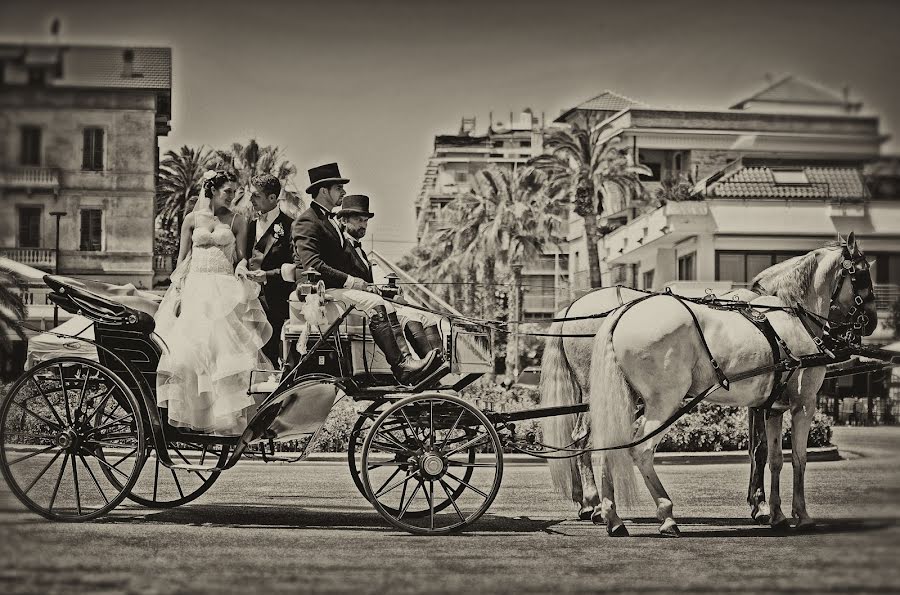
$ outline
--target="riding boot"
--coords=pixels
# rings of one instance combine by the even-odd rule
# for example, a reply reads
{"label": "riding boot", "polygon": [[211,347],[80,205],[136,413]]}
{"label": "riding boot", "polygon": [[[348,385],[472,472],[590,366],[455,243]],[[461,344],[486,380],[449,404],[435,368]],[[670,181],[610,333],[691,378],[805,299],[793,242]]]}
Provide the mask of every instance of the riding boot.
{"label": "riding boot", "polygon": [[[420,345],[413,345],[414,350],[420,359],[424,359],[433,357],[436,363],[432,372],[438,369],[444,360],[440,350],[425,344],[424,339]],[[403,331],[396,312],[389,312],[388,317],[391,322],[392,327],[397,338],[398,343],[403,343],[405,339]],[[424,355],[421,355],[419,349],[421,348]],[[416,321],[408,321],[407,324],[412,323]],[[415,323],[421,328],[421,323]]]}
{"label": "riding boot", "polygon": [[431,349],[423,326],[421,322],[411,320],[408,321],[404,330],[404,334],[406,338],[413,350],[419,358],[424,358]]}
{"label": "riding boot", "polygon": [[436,351],[436,357],[442,362],[445,360],[443,342],[438,328],[435,324],[424,328],[421,322],[411,320],[407,322],[404,333],[408,341],[417,355],[421,358],[425,358],[430,351]]}
{"label": "riding boot", "polygon": [[440,364],[432,354],[421,360],[414,359],[410,354],[399,327],[395,330],[385,306],[377,306],[369,311],[369,329],[376,344],[383,352],[395,378],[400,384],[413,385],[438,369]]}

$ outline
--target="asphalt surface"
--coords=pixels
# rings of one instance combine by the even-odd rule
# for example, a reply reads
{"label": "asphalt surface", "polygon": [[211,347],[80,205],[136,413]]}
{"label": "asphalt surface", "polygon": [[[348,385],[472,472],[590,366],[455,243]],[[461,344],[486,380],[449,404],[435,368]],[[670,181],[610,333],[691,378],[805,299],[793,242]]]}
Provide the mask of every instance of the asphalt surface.
{"label": "asphalt surface", "polygon": [[[601,527],[573,520],[574,509],[553,494],[546,465],[511,464],[506,467],[502,490],[489,512],[465,534],[447,537],[416,537],[391,529],[355,490],[344,464],[330,461],[290,465],[246,462],[225,473],[207,494],[180,509],[153,512],[127,503],[102,520],[78,525],[47,522],[24,510],[4,486],[0,488],[0,593],[212,593],[349,592],[360,593],[491,592],[704,591],[898,592],[900,578],[900,428],[838,428],[835,440],[846,460],[810,464],[807,471],[807,502],[819,525],[816,533],[777,535],[752,523],[744,500],[748,470],[745,464],[668,465],[657,468],[673,499],[683,538],[659,538],[649,495],[637,506],[620,510],[633,537],[610,539]],[[791,486],[790,464],[787,460],[781,486]],[[784,510],[790,512],[790,493],[786,493]]]}

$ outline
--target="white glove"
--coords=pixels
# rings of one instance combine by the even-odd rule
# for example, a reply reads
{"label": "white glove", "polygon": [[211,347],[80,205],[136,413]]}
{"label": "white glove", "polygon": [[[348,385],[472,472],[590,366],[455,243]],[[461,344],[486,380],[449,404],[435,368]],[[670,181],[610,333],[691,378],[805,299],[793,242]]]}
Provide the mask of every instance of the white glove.
{"label": "white glove", "polygon": [[247,267],[247,261],[244,259],[239,262],[235,268],[235,275],[239,280],[244,281],[248,280],[249,271]]}
{"label": "white glove", "polygon": [[363,280],[357,277],[349,276],[347,284],[345,284],[345,287],[358,290],[364,291],[368,291],[368,284]]}

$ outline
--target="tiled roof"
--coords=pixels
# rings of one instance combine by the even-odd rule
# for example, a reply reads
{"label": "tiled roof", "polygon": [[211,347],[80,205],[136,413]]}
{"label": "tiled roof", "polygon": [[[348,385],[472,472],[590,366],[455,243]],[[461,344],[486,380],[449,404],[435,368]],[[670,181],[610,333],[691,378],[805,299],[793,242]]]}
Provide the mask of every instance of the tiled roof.
{"label": "tiled roof", "polygon": [[[170,89],[172,80],[172,56],[170,48],[158,47],[98,46],[70,46],[11,44],[0,44],[0,58],[28,66],[61,64],[60,77],[52,76],[47,81],[47,85],[59,87],[84,87]],[[132,56],[131,76],[126,76],[126,52]]]}
{"label": "tiled roof", "polygon": [[707,195],[713,197],[756,198],[795,198],[861,200],[867,195],[860,173],[857,169],[848,167],[802,167],[810,184],[777,184],[772,169],[768,167],[744,167],[712,184],[707,190]]}
{"label": "tiled roof", "polygon": [[607,90],[575,107],[575,109],[584,110],[618,111],[632,107],[649,107],[645,103],[637,101],[616,93]]}
{"label": "tiled roof", "polygon": [[761,91],[731,107],[739,109],[747,103],[753,102],[807,104],[846,105],[852,103],[848,101],[839,93],[814,82],[789,75],[770,85]]}

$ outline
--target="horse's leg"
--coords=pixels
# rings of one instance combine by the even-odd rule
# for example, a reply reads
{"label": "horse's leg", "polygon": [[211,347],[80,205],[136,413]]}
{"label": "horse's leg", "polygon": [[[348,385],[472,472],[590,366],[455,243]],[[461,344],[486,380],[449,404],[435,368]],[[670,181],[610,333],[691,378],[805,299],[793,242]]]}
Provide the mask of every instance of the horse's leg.
{"label": "horse's leg", "polygon": [[792,412],[792,450],[793,484],[792,516],[797,519],[797,531],[810,530],[815,526],[815,522],[811,519],[806,509],[805,494],[805,470],[807,458],[807,443],[809,431],[815,409],[808,405],[794,408]]}
{"label": "horse's leg", "polygon": [[[574,492],[580,499],[579,520],[591,520],[595,507],[600,503],[600,496],[596,483],[592,466],[592,456],[590,452],[585,452],[576,457],[573,478]],[[573,437],[578,439],[573,448],[581,449],[588,448],[589,424],[589,417],[585,414],[579,414],[576,421]],[[580,494],[578,487],[580,485]]]}
{"label": "horse's leg", "polygon": [[613,478],[610,467],[606,456],[601,456],[601,480],[600,501],[592,516],[592,521],[596,524],[605,523],[609,535],[615,537],[624,537],[630,535],[622,520],[617,514],[616,510]]}
{"label": "horse's leg", "polygon": [[768,524],[770,519],[769,507],[765,497],[764,480],[766,461],[768,454],[765,427],[765,412],[758,408],[748,408],[749,436],[749,452],[751,466],[747,500],[751,508],[751,517],[761,524]]}
{"label": "horse's leg", "polygon": [[[655,471],[653,458],[656,447],[661,438],[657,437],[630,449],[630,454],[641,473],[647,487],[657,506],[657,517],[662,523],[659,528],[659,532],[665,536],[680,537],[680,532],[673,516],[673,504]],[[641,437],[653,431],[661,425],[662,421],[655,419],[648,420],[645,416],[639,420],[636,437]]]}
{"label": "horse's leg", "polygon": [[766,418],[766,432],[768,445],[768,462],[771,474],[770,497],[770,524],[773,529],[782,531],[788,528],[789,524],[781,509],[780,476],[783,465],[783,455],[781,446],[782,434],[782,413]]}

